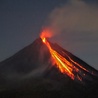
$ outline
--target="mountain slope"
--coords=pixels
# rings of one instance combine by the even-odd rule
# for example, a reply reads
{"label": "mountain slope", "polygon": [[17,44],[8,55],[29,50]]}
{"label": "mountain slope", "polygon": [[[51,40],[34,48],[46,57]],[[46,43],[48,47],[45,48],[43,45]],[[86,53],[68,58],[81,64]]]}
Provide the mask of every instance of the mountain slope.
{"label": "mountain slope", "polygon": [[[55,97],[62,98],[62,97],[69,98],[75,97],[76,98],[80,97],[81,98],[85,97],[92,98],[96,98],[97,94],[98,80],[98,71],[93,68],[80,59],[64,49],[58,45],[53,43],[49,42],[53,49],[55,50],[74,65],[75,67],[79,68],[79,72],[73,74],[81,76],[83,78],[83,82],[82,82],[78,80],[77,79],[73,80],[65,74],[61,73],[57,67],[51,62],[51,56],[49,50],[45,44],[44,44],[40,38],[38,38],[30,45],[26,47],[11,57],[4,61],[0,63],[0,92],[1,90],[0,96],[4,98],[5,96],[5,98],[9,96],[10,98],[13,97],[19,98],[37,97],[41,98],[49,96],[53,98]],[[72,59],[77,62],[82,66],[86,68],[89,72],[84,71],[83,69],[77,66],[78,65],[74,63],[70,60]],[[86,76],[84,75],[85,73],[86,75]]]}

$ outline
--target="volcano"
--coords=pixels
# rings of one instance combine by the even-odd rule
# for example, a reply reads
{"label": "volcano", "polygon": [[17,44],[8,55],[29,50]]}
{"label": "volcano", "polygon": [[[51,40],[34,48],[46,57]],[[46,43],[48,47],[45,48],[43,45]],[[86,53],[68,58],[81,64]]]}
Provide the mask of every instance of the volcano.
{"label": "volcano", "polygon": [[72,97],[79,98],[98,98],[98,93],[97,95],[98,89],[97,90],[98,84],[98,71],[86,63],[82,60],[75,56],[71,53],[61,47],[56,43],[52,43],[46,39],[42,38],[37,38],[33,43],[21,50],[17,53],[11,57],[1,62],[0,63],[0,98],[32,98],[30,97],[39,98],[47,97],[58,98],[74,98]]}

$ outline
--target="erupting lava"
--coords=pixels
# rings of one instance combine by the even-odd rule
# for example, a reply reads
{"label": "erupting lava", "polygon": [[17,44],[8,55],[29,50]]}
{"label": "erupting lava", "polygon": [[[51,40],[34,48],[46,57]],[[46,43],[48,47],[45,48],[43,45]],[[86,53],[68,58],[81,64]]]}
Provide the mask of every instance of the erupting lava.
{"label": "erupting lava", "polygon": [[46,39],[47,38],[43,38],[41,37],[43,42],[45,43],[49,50],[51,55],[52,56],[54,61],[55,61],[56,65],[60,70],[61,72],[66,74],[70,77],[72,78],[70,79],[74,79],[74,74],[72,72],[73,69],[71,67],[73,66],[68,62],[66,62],[68,61],[64,58],[58,53],[54,50],[52,49],[50,45]]}
{"label": "erupting lava", "polygon": [[[72,80],[77,79],[80,81],[82,81],[82,79],[81,75],[77,74],[74,73],[80,73],[81,74],[80,68],[81,69],[86,72],[89,73],[89,71],[85,68],[73,60],[71,59],[73,58],[71,58],[67,55],[70,61],[69,61],[65,58],[59,53],[55,50],[52,48],[50,44],[47,40],[43,35],[43,33],[41,37],[43,43],[47,46],[49,50],[53,60],[54,61],[56,66],[61,72],[61,73],[66,74],[72,79]],[[78,66],[79,67],[74,66],[74,64]],[[86,76],[85,75],[84,72],[82,75]]]}

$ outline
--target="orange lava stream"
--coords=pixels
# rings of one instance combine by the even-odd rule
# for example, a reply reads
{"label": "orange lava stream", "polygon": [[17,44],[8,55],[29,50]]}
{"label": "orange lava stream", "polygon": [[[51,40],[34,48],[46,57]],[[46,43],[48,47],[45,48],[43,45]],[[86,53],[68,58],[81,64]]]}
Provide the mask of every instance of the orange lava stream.
{"label": "orange lava stream", "polygon": [[86,71],[86,72],[90,72],[85,68],[83,67],[79,64],[73,60],[66,54],[67,56],[70,60],[72,62],[82,69]]}
{"label": "orange lava stream", "polygon": [[47,46],[50,52],[51,56],[52,56],[54,61],[55,61],[56,65],[59,69],[61,72],[66,74],[70,77],[72,78],[70,79],[74,79],[74,74],[72,73],[73,69],[72,66],[74,66],[69,63],[71,62],[69,62],[58,53],[54,50],[53,50],[48,42],[45,38],[42,38],[42,40]]}
{"label": "orange lava stream", "polygon": [[[67,54],[68,58],[70,59],[70,61],[67,60],[66,58],[65,58],[53,49],[52,49],[52,47],[50,46],[49,42],[46,40],[46,38],[43,38],[43,37],[41,38],[44,44],[46,44],[47,47],[48,47],[48,48],[52,57],[52,58],[55,63],[56,67],[59,68],[60,71],[61,71],[61,73],[66,74],[73,80],[75,79],[75,76],[78,80],[82,81],[82,78],[80,76],[77,75],[76,76],[74,75],[74,72],[79,72],[79,69],[73,65],[72,63],[76,64],[80,68],[83,69],[83,70],[88,72],[88,70],[86,70],[85,68],[80,65],[78,63],[72,60]],[[72,61],[70,62],[70,61]],[[71,63],[71,62],[73,62]]]}

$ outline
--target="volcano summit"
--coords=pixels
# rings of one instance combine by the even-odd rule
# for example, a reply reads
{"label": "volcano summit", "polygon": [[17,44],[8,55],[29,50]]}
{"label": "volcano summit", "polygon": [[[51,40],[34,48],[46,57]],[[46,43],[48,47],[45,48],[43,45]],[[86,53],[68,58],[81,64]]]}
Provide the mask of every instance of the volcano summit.
{"label": "volcano summit", "polygon": [[98,71],[90,66],[86,63],[80,59],[64,49],[57,44],[56,43],[52,43],[45,38],[38,38],[30,45],[21,50],[17,53],[11,57],[0,63],[0,98],[26,98],[30,97],[39,98],[47,97],[56,98],[71,98],[75,97],[76,98],[98,98],[98,93],[97,95],[98,89],[97,91],[98,83]]}

